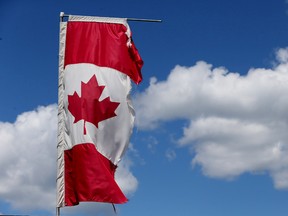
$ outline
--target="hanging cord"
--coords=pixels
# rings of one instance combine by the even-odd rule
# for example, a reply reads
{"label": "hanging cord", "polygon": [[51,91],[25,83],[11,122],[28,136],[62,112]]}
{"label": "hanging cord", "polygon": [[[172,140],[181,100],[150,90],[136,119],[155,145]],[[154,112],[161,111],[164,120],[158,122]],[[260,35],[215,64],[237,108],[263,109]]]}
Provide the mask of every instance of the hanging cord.
{"label": "hanging cord", "polygon": [[113,202],[112,204],[113,208],[115,214],[117,214],[117,211],[115,206]]}

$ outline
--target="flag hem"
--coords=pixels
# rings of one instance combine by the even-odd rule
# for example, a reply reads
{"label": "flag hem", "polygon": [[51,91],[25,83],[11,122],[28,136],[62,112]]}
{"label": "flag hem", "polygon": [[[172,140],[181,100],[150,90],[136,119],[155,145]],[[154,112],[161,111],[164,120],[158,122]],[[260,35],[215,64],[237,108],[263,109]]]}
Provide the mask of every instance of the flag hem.
{"label": "flag hem", "polygon": [[64,130],[65,126],[64,115],[64,82],[63,84],[64,76],[64,64],[65,50],[66,34],[67,26],[67,22],[60,22],[60,26],[59,49],[59,66],[58,71],[59,69],[58,91],[58,132],[57,155],[57,178],[56,182],[57,192],[56,196],[57,202],[56,207],[61,207],[65,206],[64,197],[64,157],[63,152],[65,148],[63,147],[66,145],[64,135],[65,137]]}

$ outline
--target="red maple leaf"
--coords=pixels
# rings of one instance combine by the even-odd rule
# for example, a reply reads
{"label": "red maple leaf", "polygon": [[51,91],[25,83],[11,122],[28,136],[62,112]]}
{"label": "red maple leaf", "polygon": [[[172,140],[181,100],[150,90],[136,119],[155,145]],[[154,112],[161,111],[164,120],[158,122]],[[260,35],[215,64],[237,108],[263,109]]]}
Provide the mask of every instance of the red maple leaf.
{"label": "red maple leaf", "polygon": [[93,124],[98,128],[98,124],[99,122],[116,116],[115,111],[120,103],[110,101],[110,97],[107,97],[100,102],[99,99],[105,87],[106,86],[99,86],[95,75],[94,74],[87,83],[81,82],[81,96],[80,98],[76,91],[75,91],[73,95],[68,95],[68,109],[75,118],[73,123],[76,123],[82,119],[84,120],[84,134],[86,134],[86,130],[85,123],[89,122]]}

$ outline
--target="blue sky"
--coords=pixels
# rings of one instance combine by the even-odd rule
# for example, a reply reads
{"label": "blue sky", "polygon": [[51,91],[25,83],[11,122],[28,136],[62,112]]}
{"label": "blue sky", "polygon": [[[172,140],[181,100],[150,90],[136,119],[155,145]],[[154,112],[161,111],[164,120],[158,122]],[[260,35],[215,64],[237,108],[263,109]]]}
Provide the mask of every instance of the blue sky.
{"label": "blue sky", "polygon": [[[117,205],[118,215],[123,216],[135,215],[226,216],[287,216],[288,212],[288,119],[288,2],[284,0],[215,1],[211,0],[146,1],[118,0],[96,1],[89,0],[73,1],[0,0],[0,90],[1,94],[0,123],[0,214],[55,215],[55,198],[57,113],[59,13],[63,10],[66,14],[163,19],[163,23],[151,23],[129,22],[135,43],[144,61],[143,73],[144,81],[138,86],[133,86],[133,101],[136,112],[136,123],[130,147],[119,167],[116,177],[119,184],[130,200],[127,204]],[[112,207],[104,204],[88,203],[77,207],[61,209],[61,215],[114,215]]]}

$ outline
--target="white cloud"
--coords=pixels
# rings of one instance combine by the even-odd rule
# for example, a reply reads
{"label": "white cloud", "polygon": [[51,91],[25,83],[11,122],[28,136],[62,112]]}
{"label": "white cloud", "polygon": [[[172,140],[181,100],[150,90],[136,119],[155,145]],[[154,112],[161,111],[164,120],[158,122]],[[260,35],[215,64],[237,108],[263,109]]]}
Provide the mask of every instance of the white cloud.
{"label": "white cloud", "polygon": [[134,101],[138,127],[144,129],[155,128],[161,122],[177,119],[185,119],[190,121],[190,125],[183,128],[183,135],[179,140],[179,145],[192,147],[195,154],[191,165],[200,165],[205,175],[218,178],[233,178],[245,172],[267,172],[272,176],[276,188],[288,188],[288,137],[288,49],[279,49],[276,56],[277,64],[271,69],[258,68],[249,70],[247,74],[243,76],[237,73],[233,73],[222,67],[216,68],[202,61],[191,67],[176,66],[171,72],[166,80],[157,82],[156,78],[152,78],[149,86],[144,92],[137,94]]}
{"label": "white cloud", "polygon": [[91,215],[95,216],[96,215],[115,216],[115,212],[114,212],[112,204],[104,203],[87,202],[83,202],[76,206],[70,207],[61,208],[60,211],[60,215],[78,216],[81,215],[87,216]]}
{"label": "white cloud", "polygon": [[170,161],[174,161],[172,160],[176,159],[177,156],[175,151],[174,150],[169,148],[169,149],[166,150],[165,154],[166,158]]}
{"label": "white cloud", "polygon": [[147,146],[149,150],[151,153],[155,153],[157,148],[158,143],[158,139],[157,141],[156,137],[152,136],[149,136],[146,138],[145,139],[147,143]]}
{"label": "white cloud", "polygon": [[276,57],[279,62],[283,63],[288,62],[288,48],[280,48],[277,53]]}
{"label": "white cloud", "polygon": [[130,169],[133,164],[131,160],[130,161],[128,157],[124,157],[122,161],[120,162],[115,175],[115,178],[120,188],[124,191],[126,195],[133,195],[138,186],[138,182],[135,176],[131,173]]}
{"label": "white cloud", "polygon": [[[57,116],[57,105],[50,105],[46,107],[40,107],[36,110],[20,114],[14,123],[0,122],[0,195],[1,199],[9,203],[13,208],[27,212],[38,210],[45,210],[54,214],[56,202],[56,170]],[[116,173],[116,180],[124,192],[129,195],[133,194],[137,188],[137,180],[130,171],[131,163],[127,157],[120,163]],[[111,212],[111,205],[98,204],[98,210]]]}
{"label": "white cloud", "polygon": [[56,176],[55,163],[56,147],[57,110],[55,105],[44,107],[40,107],[35,111],[27,112],[19,115],[15,123],[6,123],[0,122],[0,145],[1,149],[0,154],[0,197],[11,204],[15,208],[29,211],[31,209],[51,209],[55,200],[55,180]]}

